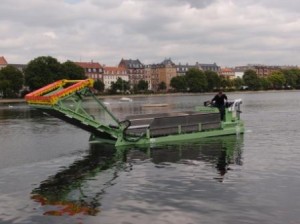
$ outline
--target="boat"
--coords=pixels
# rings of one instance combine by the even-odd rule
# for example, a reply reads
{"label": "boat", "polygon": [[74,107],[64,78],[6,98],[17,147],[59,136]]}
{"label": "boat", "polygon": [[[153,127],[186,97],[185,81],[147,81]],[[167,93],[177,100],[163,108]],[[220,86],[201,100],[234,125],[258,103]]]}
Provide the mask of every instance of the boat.
{"label": "boat", "polygon": [[[90,143],[109,143],[119,147],[124,147],[136,145],[151,145],[170,144],[181,141],[188,141],[211,137],[240,134],[244,134],[244,124],[240,118],[242,99],[237,99],[227,103],[226,109],[225,120],[221,122],[219,110],[215,107],[206,103],[201,106],[197,106],[194,111],[187,111],[134,115],[128,115],[124,120],[120,120],[114,116],[112,112],[94,95],[92,90],[94,81],[90,79],[84,80],[60,80],[50,84],[26,95],[25,99],[30,106],[33,107],[85,130],[91,133],[90,139]],[[107,124],[101,119],[90,113],[89,109],[84,107],[86,98],[93,99],[111,123]]]}
{"label": "boat", "polygon": [[134,101],[130,98],[126,97],[122,97],[121,99],[120,97],[120,101],[126,102],[130,102]]}
{"label": "boat", "polygon": [[151,103],[153,104],[143,104],[142,107],[165,107],[169,106],[169,104],[161,103],[155,103],[157,104]]}

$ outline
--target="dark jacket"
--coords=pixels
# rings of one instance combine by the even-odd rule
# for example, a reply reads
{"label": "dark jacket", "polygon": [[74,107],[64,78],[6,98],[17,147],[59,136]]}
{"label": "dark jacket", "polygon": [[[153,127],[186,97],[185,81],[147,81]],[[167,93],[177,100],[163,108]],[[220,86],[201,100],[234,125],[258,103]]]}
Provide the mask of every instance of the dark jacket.
{"label": "dark jacket", "polygon": [[226,106],[225,105],[226,100],[225,102],[226,99],[227,101],[227,96],[224,94],[217,94],[217,96],[216,94],[212,100],[213,103],[214,101],[215,106],[220,107]]}

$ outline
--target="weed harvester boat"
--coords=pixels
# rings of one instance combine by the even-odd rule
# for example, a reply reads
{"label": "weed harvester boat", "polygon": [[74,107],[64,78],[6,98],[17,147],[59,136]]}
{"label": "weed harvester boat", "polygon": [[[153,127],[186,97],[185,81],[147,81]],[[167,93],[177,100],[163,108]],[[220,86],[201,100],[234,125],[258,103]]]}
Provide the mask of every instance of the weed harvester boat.
{"label": "weed harvester boat", "polygon": [[[67,122],[85,130],[91,133],[90,142],[96,142],[111,143],[118,147],[134,145],[155,145],[167,143],[171,144],[175,142],[196,140],[202,138],[239,134],[244,132],[244,127],[243,123],[240,119],[240,112],[241,98],[227,104],[225,111],[225,120],[221,122],[219,109],[210,105],[197,106],[194,111],[187,111],[164,113],[133,115],[126,116],[125,120],[120,121],[113,114],[93,93],[93,79],[87,79],[85,80],[60,80],[39,89],[26,95],[25,99],[30,106]],[[94,112],[98,112],[104,116],[100,117]],[[91,101],[94,107],[90,109]]]}

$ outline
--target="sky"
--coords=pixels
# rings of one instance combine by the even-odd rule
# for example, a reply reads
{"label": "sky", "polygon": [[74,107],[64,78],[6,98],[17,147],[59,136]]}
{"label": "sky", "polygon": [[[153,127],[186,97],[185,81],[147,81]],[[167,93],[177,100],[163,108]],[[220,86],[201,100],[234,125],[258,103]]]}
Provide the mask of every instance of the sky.
{"label": "sky", "polygon": [[296,0],[176,0],[32,0],[1,0],[0,11],[0,56],[4,56],[8,62],[14,64],[21,63],[25,64],[39,56],[52,56],[62,62],[69,60],[86,62],[92,61],[109,66],[116,66],[122,58],[127,59],[138,59],[145,64],[159,63],[170,57],[174,63],[188,64],[203,63],[215,63],[223,67],[231,67],[252,64],[279,65],[300,65],[300,1]]}

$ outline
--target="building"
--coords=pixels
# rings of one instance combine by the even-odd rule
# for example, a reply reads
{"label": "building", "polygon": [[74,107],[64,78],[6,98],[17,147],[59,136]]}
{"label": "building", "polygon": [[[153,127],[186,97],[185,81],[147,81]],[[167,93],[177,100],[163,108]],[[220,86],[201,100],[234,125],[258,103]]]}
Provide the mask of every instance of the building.
{"label": "building", "polygon": [[178,76],[182,76],[187,74],[186,73],[189,69],[194,68],[201,70],[202,70],[201,66],[199,64],[193,65],[189,65],[187,62],[185,65],[180,63],[177,65],[176,66],[176,71]]}
{"label": "building", "polygon": [[[103,82],[105,86],[104,89],[107,90],[111,88],[111,83],[114,82],[115,82],[120,78],[125,81],[129,81],[129,77],[127,73],[125,68],[121,67],[112,67],[107,66],[103,67]],[[122,91],[121,89],[120,91]]]}
{"label": "building", "polygon": [[152,70],[151,73],[151,77],[152,89],[155,91],[159,90],[159,84],[163,82],[166,84],[166,90],[168,90],[171,88],[170,83],[172,78],[177,76],[177,70],[176,66],[172,61],[170,58],[165,60],[159,64],[150,65]]}
{"label": "building", "polygon": [[220,77],[222,77],[229,80],[235,79],[235,70],[232,68],[221,68],[220,71]]}
{"label": "building", "polygon": [[150,79],[148,83],[148,89],[151,90],[156,91],[158,90],[159,82],[159,76],[157,66],[156,64],[149,64],[151,65],[146,65],[145,68],[145,75],[146,73],[147,77],[150,77]]}
{"label": "building", "polygon": [[152,69],[152,65],[145,65],[144,73],[145,75],[145,81],[149,82],[148,83],[148,90],[153,90],[153,83],[152,85],[153,80],[151,79],[153,79],[157,76],[159,76],[155,73],[155,69]]}
{"label": "building", "polygon": [[6,57],[0,56],[0,69],[7,66],[8,64],[5,58]]}
{"label": "building", "polygon": [[103,67],[99,64],[101,63],[90,61],[92,62],[75,62],[75,64],[76,64],[84,69],[85,73],[85,75],[89,78],[96,79],[94,80],[98,79],[103,81]]}
{"label": "building", "polygon": [[213,71],[217,73],[221,72],[220,71],[220,65],[219,67],[216,63],[210,64],[204,64],[196,62],[196,66],[199,67],[201,67],[201,70],[206,71]]}
{"label": "building", "polygon": [[134,60],[130,59],[127,60],[122,58],[118,66],[118,67],[125,68],[129,78],[129,82],[132,89],[135,86],[133,85],[137,85],[140,80],[146,80],[147,82],[147,78],[145,74],[145,67],[138,59]]}
{"label": "building", "polygon": [[177,76],[176,67],[176,66],[172,61],[170,57],[169,59],[165,59],[162,63],[158,64],[158,71],[159,83],[164,82],[166,85],[166,90],[168,90],[172,87],[170,85],[171,79]]}
{"label": "building", "polygon": [[185,75],[188,70],[192,68],[194,68],[198,69],[202,71],[213,71],[219,74],[220,70],[220,65],[219,67],[216,63],[210,64],[203,64],[196,62],[196,64],[194,65],[189,65],[188,63],[184,64],[178,63],[180,64],[176,65],[177,75]]}
{"label": "building", "polygon": [[0,56],[0,69],[6,67],[8,65],[12,66],[13,67],[14,67],[20,71],[24,74],[24,69],[25,69],[27,65],[25,64],[8,64],[5,58],[6,57]]}
{"label": "building", "polygon": [[255,66],[256,65],[249,64],[248,65],[240,66],[236,66],[234,69],[235,73],[235,77],[243,78],[245,71],[250,70],[256,71]]}
{"label": "building", "polygon": [[255,70],[257,75],[259,76],[257,77],[266,77],[270,75],[275,71],[279,71],[281,68],[280,66],[272,66],[260,65],[256,65],[255,67],[254,65],[254,70]]}
{"label": "building", "polygon": [[294,65],[284,65],[279,67],[282,69],[300,69],[298,66]]}
{"label": "building", "polygon": [[242,70],[236,70],[235,68],[234,72],[235,74],[235,78],[241,78],[242,79],[244,75],[244,71]]}

